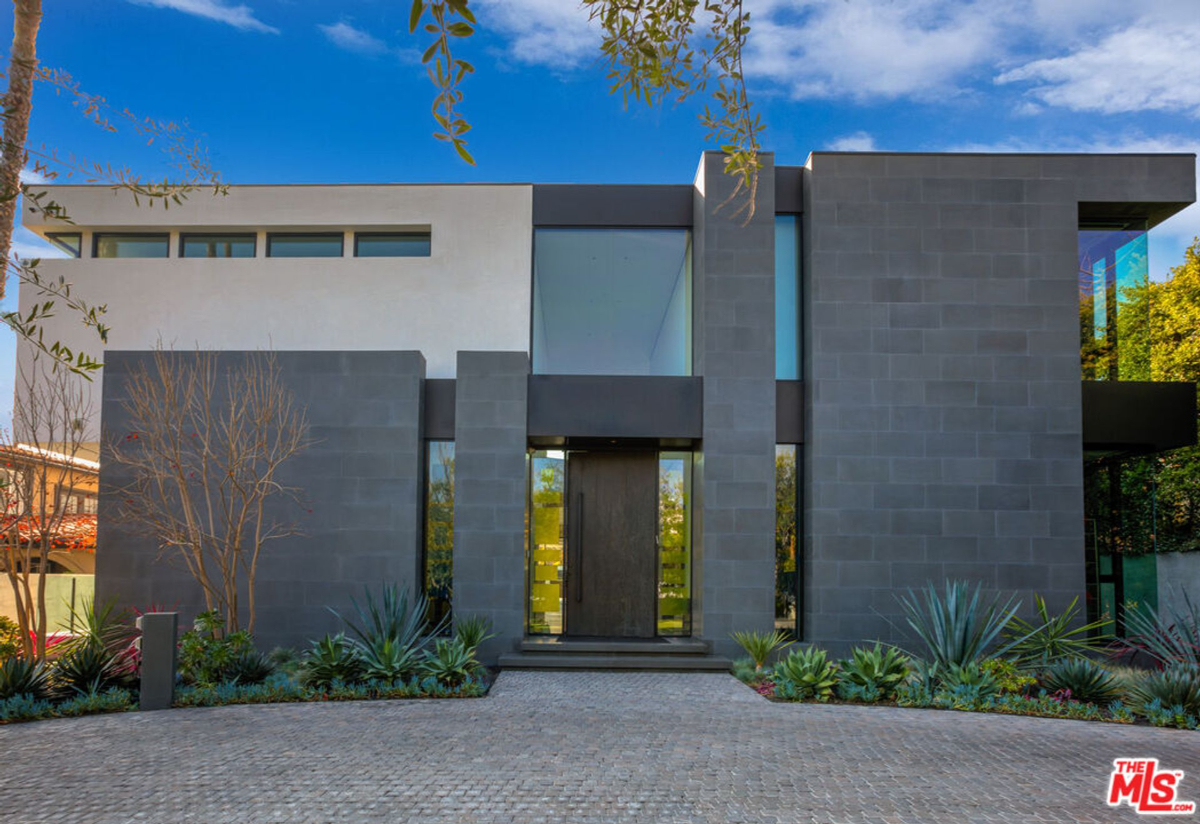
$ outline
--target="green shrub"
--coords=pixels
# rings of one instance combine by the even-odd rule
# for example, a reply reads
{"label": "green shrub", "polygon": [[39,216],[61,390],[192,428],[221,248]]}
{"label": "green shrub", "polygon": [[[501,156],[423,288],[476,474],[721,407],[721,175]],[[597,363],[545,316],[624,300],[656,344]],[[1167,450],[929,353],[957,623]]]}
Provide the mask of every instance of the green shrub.
{"label": "green shrub", "polygon": [[465,649],[473,654],[484,641],[496,637],[495,633],[491,632],[492,626],[490,619],[471,615],[463,618],[455,623],[455,637]]}
{"label": "green shrub", "polygon": [[18,654],[22,649],[20,629],[17,623],[5,616],[0,614],[0,662]]}
{"label": "green shrub", "polygon": [[956,702],[977,702],[1000,694],[1001,688],[996,677],[976,663],[971,663],[964,666],[952,664],[943,673],[937,694],[944,694],[952,696]]}
{"label": "green shrub", "polygon": [[21,693],[0,700],[0,722],[35,720],[53,717],[55,713],[53,704],[44,698],[39,698],[27,693]]}
{"label": "green shrub", "polygon": [[854,685],[859,691],[850,690],[846,693],[857,696],[878,693],[882,699],[889,700],[893,698],[897,687],[904,681],[909,672],[909,659],[892,646],[885,649],[877,642],[873,648],[856,647],[852,650],[851,657],[840,662],[838,673],[839,684]]}
{"label": "green shrub", "polygon": [[263,682],[274,672],[276,667],[270,657],[254,649],[250,649],[235,655],[229,662],[222,672],[224,679],[241,684],[258,684]]}
{"label": "green shrub", "polygon": [[1089,659],[1083,658],[1065,658],[1054,665],[1042,675],[1041,681],[1043,687],[1052,693],[1067,691],[1071,699],[1079,702],[1103,705],[1108,704],[1120,698],[1124,691],[1120,681],[1104,669]]}
{"label": "green shrub", "polygon": [[815,699],[819,701],[827,701],[832,696],[837,680],[837,664],[828,661],[826,652],[814,646],[801,650],[795,649],[776,663],[773,672],[777,696],[791,700]]}
{"label": "green shrub", "polygon": [[457,639],[438,639],[433,650],[427,651],[425,660],[421,664],[420,669],[423,674],[433,676],[439,683],[449,687],[457,687],[469,678],[479,665],[474,656],[474,649],[465,647],[462,641]]}
{"label": "green shrub", "polygon": [[[898,597],[908,623],[924,646],[928,660],[942,669],[955,665],[961,667],[977,662],[1012,619],[1021,604],[1013,596],[1001,604],[998,595],[985,605],[980,604],[981,585],[976,585],[973,592],[966,581],[947,581],[942,595],[929,583],[919,596],[910,589],[907,597]],[[996,655],[1004,655],[1008,647],[997,650]]]}
{"label": "green shrub", "polygon": [[1010,641],[1010,651],[1015,655],[1020,666],[1026,669],[1044,669],[1066,659],[1086,658],[1090,654],[1105,651],[1113,636],[1098,633],[1113,622],[1107,619],[1084,624],[1078,622],[1078,598],[1073,599],[1062,614],[1049,616],[1047,604],[1041,596],[1035,595],[1037,623],[1031,623],[1015,616],[1004,634]]}
{"label": "green shrub", "polygon": [[737,679],[749,684],[762,680],[764,674],[756,668],[753,661],[748,657],[743,657],[733,661],[731,665],[731,672]]}
{"label": "green shrub", "polygon": [[769,633],[758,631],[749,631],[735,632],[730,635],[743,649],[753,662],[756,670],[762,672],[772,655],[793,643],[784,632],[776,630]]}
{"label": "green shrub", "polygon": [[58,705],[55,709],[56,714],[65,717],[73,717],[90,714],[113,712],[122,712],[134,709],[135,705],[132,692],[127,689],[114,687],[104,691],[81,694]]}
{"label": "green shrub", "polygon": [[408,678],[418,670],[421,659],[415,646],[407,646],[391,638],[376,638],[370,643],[359,642],[356,647],[362,670],[362,678],[391,682]]}
{"label": "green shrub", "polygon": [[230,666],[254,649],[250,634],[244,631],[222,634],[224,620],[215,610],[199,614],[196,618],[193,629],[186,632],[180,637],[178,663],[180,675],[185,684],[214,684],[230,680]]}
{"label": "green shrub", "polygon": [[995,678],[1002,693],[1007,694],[1024,694],[1037,684],[1037,678],[1020,672],[1016,663],[1013,659],[990,658],[980,662],[980,667]]}
{"label": "green shrub", "polygon": [[314,643],[303,659],[301,671],[301,679],[304,684],[319,687],[326,687],[335,682],[354,682],[362,676],[362,665],[356,650],[347,643],[343,634],[339,633],[332,636],[328,634]]}
{"label": "green shrub", "polygon": [[276,647],[270,651],[267,657],[276,672],[282,672],[290,676],[294,676],[298,674],[302,666],[303,658],[302,654],[292,647]]}
{"label": "green shrub", "polygon": [[1200,715],[1200,667],[1184,664],[1173,664],[1160,671],[1146,673],[1131,689],[1137,706],[1143,708],[1156,702],[1164,708],[1170,709],[1179,708],[1183,714]]}
{"label": "green shrub", "polygon": [[51,690],[49,670],[42,662],[20,656],[13,656],[0,663],[0,701],[20,696],[27,696],[35,700],[47,699]]}

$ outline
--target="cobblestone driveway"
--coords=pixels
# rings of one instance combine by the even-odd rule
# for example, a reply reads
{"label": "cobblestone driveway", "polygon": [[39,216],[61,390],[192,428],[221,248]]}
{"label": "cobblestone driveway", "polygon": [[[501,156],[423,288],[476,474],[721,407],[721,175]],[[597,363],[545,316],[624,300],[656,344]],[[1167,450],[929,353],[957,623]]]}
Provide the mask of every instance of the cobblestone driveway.
{"label": "cobblestone driveway", "polygon": [[1108,809],[1102,802],[1111,760],[1118,756],[1158,756],[1165,767],[1186,770],[1182,798],[1200,801],[1200,734],[1065,721],[884,708],[773,704],[723,674],[506,673],[486,699],[212,708],[51,721],[0,727],[0,820],[7,822],[353,822],[357,821],[468,822],[827,822],[1134,821],[1132,811]]}

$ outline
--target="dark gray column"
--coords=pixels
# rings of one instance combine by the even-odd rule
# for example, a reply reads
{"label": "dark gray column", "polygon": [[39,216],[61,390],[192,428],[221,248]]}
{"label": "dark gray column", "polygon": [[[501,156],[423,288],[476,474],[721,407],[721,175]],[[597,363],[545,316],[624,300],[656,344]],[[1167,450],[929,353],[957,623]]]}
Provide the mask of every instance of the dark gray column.
{"label": "dark gray column", "polygon": [[160,613],[153,612],[143,614],[136,619],[136,626],[142,633],[138,640],[140,656],[139,708],[144,711],[168,709],[172,706],[176,672],[178,614],[173,612]]}
{"label": "dark gray column", "polygon": [[455,494],[453,566],[453,608],[455,616],[478,615],[490,619],[498,636],[485,644],[479,658],[492,664],[499,653],[510,651],[524,633],[526,448],[527,390],[529,359],[525,352],[459,352],[456,377],[455,456]]}
{"label": "dark gray column", "polygon": [[774,163],[773,154],[763,153],[755,216],[746,226],[743,217],[731,217],[738,199],[716,210],[734,188],[735,180],[724,173],[721,153],[704,153],[697,175],[694,226],[695,373],[703,376],[703,449],[696,462],[696,494],[692,505],[698,514],[693,539],[696,567],[696,633],[712,641],[717,653],[737,654],[731,631],[772,628],[774,612],[774,489],[776,414],[774,307]]}
{"label": "dark gray column", "polygon": [[[326,607],[353,615],[352,598],[361,599],[363,589],[391,582],[413,591],[420,583],[422,485],[421,398],[426,363],[420,352],[288,352],[274,352],[285,382],[306,409],[314,444],[281,468],[280,481],[303,490],[304,504],[296,508],[281,501],[276,516],[299,524],[304,534],[269,542],[262,553],[257,579],[257,644],[266,649],[276,645],[300,646],[341,625]],[[117,522],[118,490],[127,480],[121,467],[106,457],[101,464],[96,591],[100,602],[116,596],[120,604],[144,610],[152,604],[178,609],[185,626],[204,608],[201,592],[186,571],[168,552],[162,558],[153,542]],[[105,444],[128,433],[130,426],[122,405],[131,369],[153,358],[148,352],[107,352],[102,416]],[[219,368],[262,353],[221,352]]]}

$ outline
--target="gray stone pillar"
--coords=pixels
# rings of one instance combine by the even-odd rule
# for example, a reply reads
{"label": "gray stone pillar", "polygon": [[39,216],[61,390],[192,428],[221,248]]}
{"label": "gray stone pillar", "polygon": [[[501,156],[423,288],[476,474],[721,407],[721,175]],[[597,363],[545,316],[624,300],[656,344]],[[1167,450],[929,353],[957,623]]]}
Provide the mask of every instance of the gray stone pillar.
{"label": "gray stone pillar", "polygon": [[524,634],[526,453],[528,356],[525,352],[459,352],[457,366],[455,441],[455,493],[453,571],[453,609],[455,616],[478,615],[490,619],[497,637],[483,644],[479,657],[486,663],[493,663],[501,652],[509,651]]}
{"label": "gray stone pillar", "polygon": [[693,605],[694,633],[712,641],[716,652],[732,655],[738,652],[731,631],[772,628],[774,616],[775,431],[774,230],[774,159],[772,153],[763,153],[755,215],[746,226],[744,215],[732,216],[741,195],[716,212],[737,182],[724,173],[721,153],[704,153],[697,175],[694,226],[695,373],[704,376],[703,454],[696,461],[696,495],[692,505],[699,516],[693,536],[698,601]]}
{"label": "gray stone pillar", "polygon": [[144,711],[168,709],[172,707],[176,670],[176,647],[178,613],[147,613],[137,618],[136,625],[142,633],[139,643],[141,656],[140,675],[139,708]]}

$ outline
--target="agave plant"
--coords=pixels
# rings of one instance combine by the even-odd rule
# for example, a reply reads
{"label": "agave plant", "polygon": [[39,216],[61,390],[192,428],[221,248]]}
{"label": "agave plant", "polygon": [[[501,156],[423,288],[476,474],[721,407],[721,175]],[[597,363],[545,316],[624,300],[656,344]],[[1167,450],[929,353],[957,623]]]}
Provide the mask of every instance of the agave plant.
{"label": "agave plant", "polygon": [[76,695],[97,694],[115,686],[125,686],[131,679],[122,657],[101,646],[93,644],[75,645],[53,663],[51,670],[51,681],[58,692]]}
{"label": "agave plant", "polygon": [[1189,664],[1173,664],[1157,672],[1147,673],[1131,689],[1136,705],[1143,706],[1157,700],[1162,707],[1170,709],[1181,708],[1183,714],[1200,715],[1200,667]]}
{"label": "agave plant", "polygon": [[1118,679],[1090,659],[1069,658],[1060,661],[1042,675],[1041,681],[1044,688],[1053,693],[1064,691],[1069,691],[1070,698],[1076,701],[1104,706],[1121,697],[1125,689]]}
{"label": "agave plant", "polygon": [[1126,625],[1128,639],[1124,643],[1125,648],[1131,652],[1144,652],[1163,665],[1180,664],[1190,664],[1200,666],[1200,605],[1193,604],[1186,591],[1182,591],[1182,604],[1173,604],[1160,612],[1148,604],[1127,612]]}
{"label": "agave plant", "polygon": [[[907,622],[924,646],[929,661],[945,671],[952,665],[963,667],[977,662],[1014,617],[1020,605],[1015,596],[1002,603],[999,596],[980,606],[981,585],[976,585],[973,592],[967,582],[947,580],[944,593],[940,595],[931,582],[919,595],[910,590],[907,597],[902,596],[898,599],[906,615]],[[995,655],[1003,655],[1013,646],[1013,642],[996,650]]]}
{"label": "agave plant", "polygon": [[362,666],[362,677],[367,680],[376,680],[390,682],[406,679],[416,671],[420,664],[420,656],[415,646],[407,646],[390,638],[385,637],[373,639],[370,643],[357,642],[355,646]]}
{"label": "agave plant", "polygon": [[36,700],[44,699],[50,694],[50,686],[49,671],[45,664],[37,660],[20,656],[12,656],[0,662],[0,700],[5,700],[20,695],[30,696]]}
{"label": "agave plant", "polygon": [[[407,649],[415,660],[425,645],[427,637],[443,634],[448,620],[444,618],[432,627],[427,627],[430,601],[422,594],[416,595],[410,606],[408,591],[402,591],[394,585],[384,585],[377,601],[369,589],[365,590],[365,602],[352,601],[358,616],[358,623],[346,619],[334,610],[330,611],[343,620],[353,635],[351,642],[365,659],[368,654],[396,656]],[[384,652],[385,641],[391,641],[389,652]]]}
{"label": "agave plant", "polygon": [[784,632],[777,630],[770,633],[755,631],[732,632],[732,637],[745,651],[754,663],[756,672],[761,672],[773,654],[793,643]]}
{"label": "agave plant", "polygon": [[358,680],[362,674],[362,664],[355,649],[346,640],[343,633],[335,635],[327,635],[315,642],[304,657],[301,671],[303,683],[313,686],[327,687],[335,681],[349,683]]}
{"label": "agave plant", "polygon": [[958,700],[967,702],[976,701],[997,695],[1002,691],[997,678],[974,661],[965,665],[951,664],[942,672],[940,690],[948,693]]}
{"label": "agave plant", "polygon": [[223,671],[224,680],[240,684],[249,685],[262,683],[274,673],[276,666],[270,657],[254,649],[249,649],[239,653],[230,659]]}
{"label": "agave plant", "polygon": [[846,684],[851,684],[865,691],[876,691],[882,698],[889,699],[894,697],[895,690],[907,677],[909,669],[909,659],[895,648],[889,647],[885,649],[877,642],[873,648],[856,647],[852,651],[850,658],[842,661],[839,668],[839,680]]}
{"label": "agave plant", "polygon": [[492,623],[489,619],[479,616],[472,615],[455,622],[455,637],[465,648],[473,653],[484,641],[496,637],[495,633],[491,632]]}
{"label": "agave plant", "polygon": [[1083,624],[1078,623],[1078,598],[1073,599],[1060,615],[1050,616],[1045,599],[1035,594],[1035,603],[1038,625],[1017,617],[1012,619],[1004,635],[1011,641],[1011,653],[1016,656],[1017,662],[1024,669],[1043,669],[1069,658],[1082,659],[1090,654],[1104,651],[1112,640],[1112,636],[1100,632],[1113,622],[1105,619]]}
{"label": "agave plant", "polygon": [[831,697],[837,681],[837,665],[829,661],[825,651],[814,646],[801,650],[795,649],[775,664],[773,672],[777,693],[781,697],[799,700],[809,698],[824,702]]}
{"label": "agave plant", "polygon": [[449,687],[457,687],[470,676],[478,666],[478,662],[474,659],[473,649],[466,647],[461,640],[457,639],[440,639],[436,641],[434,649],[426,653],[426,657],[421,666],[422,672],[435,678],[441,683]]}

